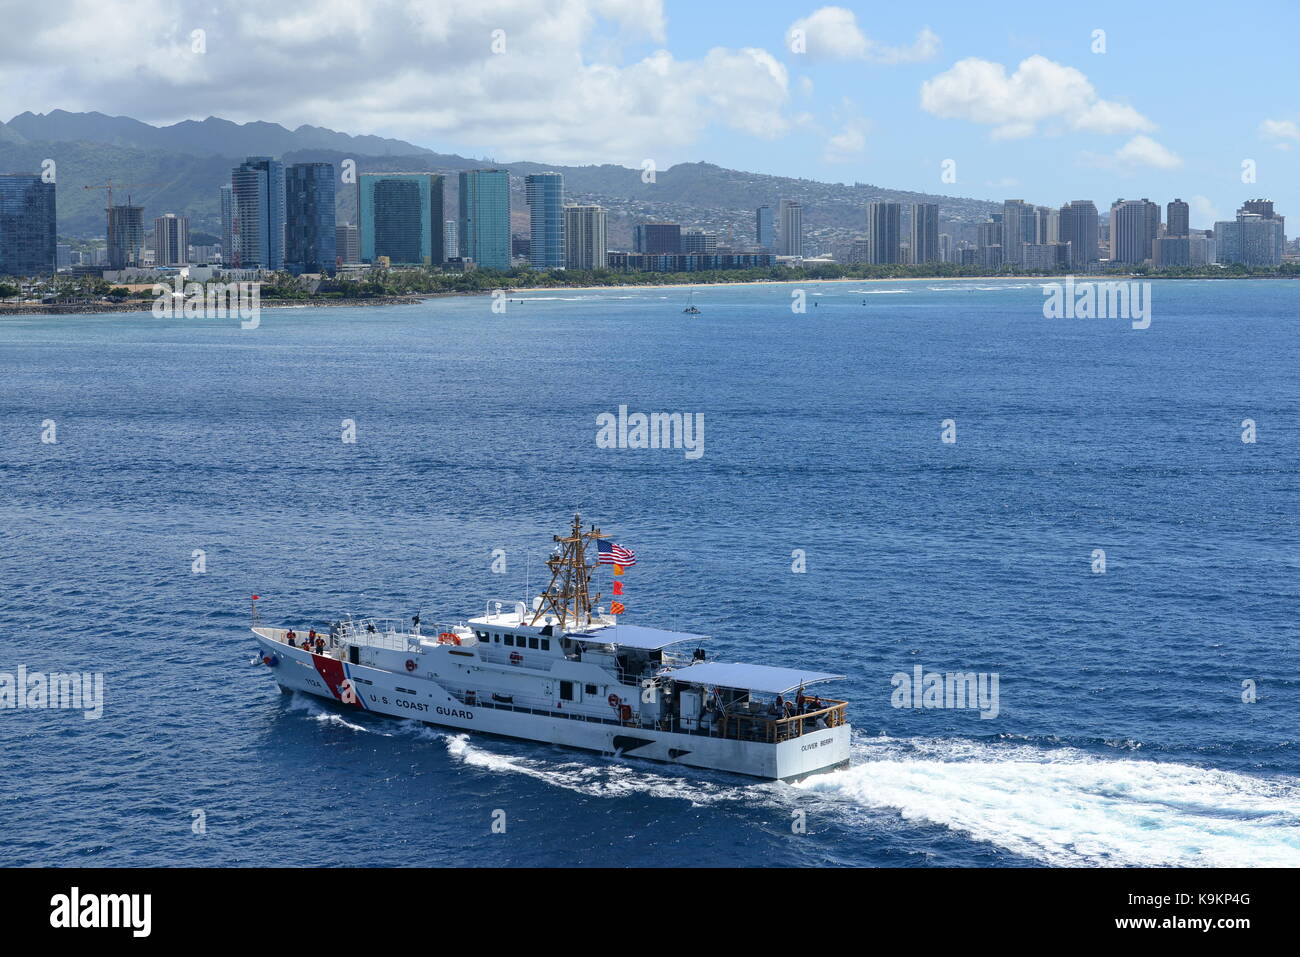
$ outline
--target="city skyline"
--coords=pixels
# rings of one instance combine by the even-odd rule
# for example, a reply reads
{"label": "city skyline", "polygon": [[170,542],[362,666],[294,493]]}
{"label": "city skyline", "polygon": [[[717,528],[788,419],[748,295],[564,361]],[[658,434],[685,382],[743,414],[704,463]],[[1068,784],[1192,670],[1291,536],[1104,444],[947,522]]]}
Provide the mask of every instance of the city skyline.
{"label": "city skyline", "polygon": [[[1295,207],[1300,126],[1278,58],[1256,57],[1249,72],[1213,67],[1258,41],[1251,23],[1206,4],[1181,4],[1179,17],[1106,1],[1075,12],[1010,1],[998,23],[972,8],[917,12],[855,3],[837,5],[754,3],[738,18],[724,5],[690,5],[674,0],[581,0],[554,11],[539,3],[441,4],[435,15],[380,1],[343,19],[311,1],[286,15],[231,1],[218,12],[189,0],[151,0],[143,17],[126,24],[95,8],[56,0],[54,13],[20,11],[0,62],[0,116],[59,108],[133,115],[157,124],[218,114],[236,121],[266,120],[397,137],[437,150],[499,161],[609,162],[635,169],[648,158],[661,169],[700,158],[731,168],[831,182],[862,182],[997,201],[1011,193],[1039,203],[1059,203],[1050,190],[1073,196],[1178,194],[1189,203],[1192,227],[1230,216],[1242,188]],[[72,39],[83,34],[122,39],[113,62],[65,63]],[[1294,7],[1267,2],[1260,11],[1279,31],[1298,20]],[[396,84],[395,77],[414,68],[433,82]],[[1255,182],[1242,184],[1243,162],[1254,163]],[[1208,65],[1203,83],[1194,82],[1197,61]]]}

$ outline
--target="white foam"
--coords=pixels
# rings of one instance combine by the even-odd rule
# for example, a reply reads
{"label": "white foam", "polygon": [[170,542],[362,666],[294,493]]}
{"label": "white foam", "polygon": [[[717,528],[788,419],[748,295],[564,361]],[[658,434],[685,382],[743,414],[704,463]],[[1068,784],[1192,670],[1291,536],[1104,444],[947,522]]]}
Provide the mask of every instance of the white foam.
{"label": "white foam", "polygon": [[319,723],[343,727],[356,732],[366,732],[384,734],[385,732],[349,721],[336,711],[329,710],[315,701],[313,697],[294,691],[288,705],[288,710],[295,712],[305,712],[307,716]]}
{"label": "white foam", "polygon": [[[1265,778],[1177,763],[1095,756],[1075,749],[1018,743],[991,744],[960,739],[857,738],[850,768],[812,776],[795,785],[710,780],[705,772],[686,769],[659,772],[653,763],[588,756],[558,760],[505,753],[473,742],[468,734],[432,728],[416,721],[355,723],[295,692],[289,707],[321,722],[382,736],[404,735],[444,744],[451,758],[489,773],[522,775],[550,785],[594,797],[642,795],[683,800],[697,807],[735,802],[755,805],[807,807],[807,800],[826,801],[825,811],[847,817],[849,826],[863,826],[862,813],[891,813],[906,821],[939,825],[1014,853],[1051,865],[1208,866],[1300,866],[1300,778]],[[1141,743],[1125,740],[1116,746],[1136,750]]]}
{"label": "white foam", "polygon": [[714,782],[676,775],[661,774],[644,767],[592,755],[582,760],[556,762],[503,754],[472,743],[468,734],[449,735],[446,744],[450,754],[467,765],[496,773],[522,774],[550,785],[595,797],[619,797],[636,794],[685,800],[696,806],[754,798],[763,791],[762,787],[721,785]]}
{"label": "white foam", "polygon": [[1268,779],[1175,763],[1095,757],[1073,749],[1046,749],[1023,745],[989,745],[975,742],[880,739],[878,743],[855,748],[855,765],[841,771],[815,776],[797,785],[802,790],[866,808],[895,810],[905,820],[938,824],[1025,856],[1054,865],[1300,866],[1300,779]]}

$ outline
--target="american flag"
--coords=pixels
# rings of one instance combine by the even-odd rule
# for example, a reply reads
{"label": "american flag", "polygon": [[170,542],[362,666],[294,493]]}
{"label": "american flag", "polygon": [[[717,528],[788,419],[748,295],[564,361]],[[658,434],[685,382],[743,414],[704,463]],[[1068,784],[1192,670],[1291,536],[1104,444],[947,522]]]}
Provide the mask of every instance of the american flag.
{"label": "american flag", "polygon": [[628,566],[636,565],[636,557],[633,551],[617,543],[613,543],[606,540],[598,540],[598,563]]}

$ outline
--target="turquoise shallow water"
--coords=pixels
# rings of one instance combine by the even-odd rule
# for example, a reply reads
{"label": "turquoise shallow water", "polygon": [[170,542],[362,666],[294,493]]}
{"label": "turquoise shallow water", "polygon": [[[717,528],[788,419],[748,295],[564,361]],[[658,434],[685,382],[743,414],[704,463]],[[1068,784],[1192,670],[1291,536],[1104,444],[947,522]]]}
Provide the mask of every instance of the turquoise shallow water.
{"label": "turquoise shallow water", "polygon": [[[1300,283],[1156,282],[1149,330],[1117,320],[1045,320],[1039,284],[1019,281],[808,284],[809,311],[792,315],[788,285],[696,289],[700,318],[685,317],[680,288],[518,294],[501,316],[484,296],[397,307],[265,310],[254,332],[229,321],[163,321],[144,314],[0,321],[0,670],[102,671],[108,696],[99,722],[56,711],[1,711],[0,864],[805,864],[931,865],[1300,863],[1300,673],[1296,653],[1296,483],[1300,446],[1296,335]],[[373,719],[278,693],[265,670],[249,666],[248,595],[260,593],[267,618],[325,619],[341,612],[462,618],[537,584],[550,541],[577,509],[639,553],[627,580],[628,621],[711,633],[714,656],[841,671],[856,731],[854,767],[795,785],[767,784]],[[923,669],[999,673],[1000,713],[892,708],[892,674]],[[704,413],[704,452],[596,448],[596,416],[624,404],[632,411]],[[490,833],[493,810],[507,811],[507,833]],[[58,444],[39,441],[45,419],[57,423]],[[507,573],[489,570],[495,548],[506,549]],[[1240,441],[1245,418],[1257,422],[1258,443]],[[356,422],[357,443],[340,442],[342,420]],[[944,419],[956,421],[957,443],[939,440]],[[809,833],[791,833],[792,812],[803,810]],[[1257,681],[1258,701],[1240,700],[1246,679]],[[1106,574],[1091,572],[1096,548],[1106,551]],[[807,573],[791,573],[794,550],[805,552]],[[193,550],[205,551],[206,572],[191,573]]]}

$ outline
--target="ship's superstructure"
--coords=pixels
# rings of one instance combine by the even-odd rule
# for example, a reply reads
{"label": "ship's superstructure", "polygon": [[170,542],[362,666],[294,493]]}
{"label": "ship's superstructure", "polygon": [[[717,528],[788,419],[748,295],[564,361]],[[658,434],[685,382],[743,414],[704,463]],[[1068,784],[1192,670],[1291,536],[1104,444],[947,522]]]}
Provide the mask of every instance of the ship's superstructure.
{"label": "ship's superstructure", "polygon": [[600,594],[592,594],[589,548],[604,537],[597,527],[584,531],[577,515],[569,535],[556,536],[549,586],[531,602],[487,601],[481,616],[423,631],[421,621],[346,618],[317,630],[253,624],[262,660],[282,688],[331,698],[347,706],[469,731],[479,731],[609,753],[778,779],[791,779],[847,763],[850,731],[846,702],[820,696],[814,689],[841,676],[802,669],[709,661],[702,645],[708,636],[622,623],[599,606]]}

